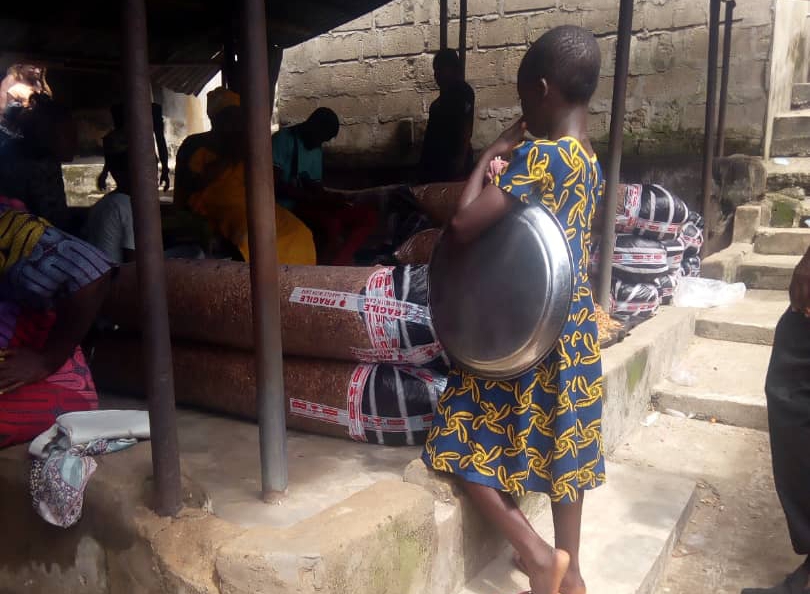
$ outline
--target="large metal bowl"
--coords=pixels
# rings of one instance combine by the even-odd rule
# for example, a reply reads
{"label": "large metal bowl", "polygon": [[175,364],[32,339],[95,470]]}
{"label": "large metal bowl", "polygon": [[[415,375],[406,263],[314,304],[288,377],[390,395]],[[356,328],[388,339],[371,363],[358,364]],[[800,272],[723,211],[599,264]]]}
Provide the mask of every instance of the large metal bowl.
{"label": "large metal bowl", "polygon": [[487,379],[497,380],[517,378],[543,359],[556,347],[570,310],[574,284],[572,255],[562,227],[554,215],[545,207],[519,205],[473,242],[465,245],[458,244],[445,232],[433,251],[429,273],[429,307],[437,336],[450,358],[461,368]]}

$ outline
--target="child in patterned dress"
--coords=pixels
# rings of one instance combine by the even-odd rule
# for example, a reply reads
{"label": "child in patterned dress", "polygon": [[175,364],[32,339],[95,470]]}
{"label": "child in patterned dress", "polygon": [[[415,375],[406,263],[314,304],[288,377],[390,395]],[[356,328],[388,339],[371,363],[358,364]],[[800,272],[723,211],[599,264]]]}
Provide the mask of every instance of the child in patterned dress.
{"label": "child in patterned dress", "polygon": [[[533,594],[585,594],[586,590],[579,566],[580,529],[584,492],[605,482],[601,432],[602,374],[595,309],[588,276],[589,249],[592,218],[602,191],[602,174],[587,134],[588,103],[597,86],[601,61],[599,48],[592,34],[578,27],[566,26],[549,30],[529,48],[518,70],[518,87],[523,117],[505,132],[482,155],[465,188],[449,230],[458,242],[470,242],[500,219],[518,202],[545,205],[559,220],[566,232],[574,263],[574,293],[569,316],[555,350],[527,373],[513,381],[492,381],[458,370],[452,370],[422,457],[430,468],[458,476],[467,494],[483,515],[501,530],[516,550],[516,562],[528,574]],[[540,537],[519,509],[513,497],[530,491],[550,494],[555,530],[553,546]],[[508,157],[508,167],[489,167],[494,158]],[[525,131],[542,140],[524,140]],[[486,175],[493,183],[484,186]]]}

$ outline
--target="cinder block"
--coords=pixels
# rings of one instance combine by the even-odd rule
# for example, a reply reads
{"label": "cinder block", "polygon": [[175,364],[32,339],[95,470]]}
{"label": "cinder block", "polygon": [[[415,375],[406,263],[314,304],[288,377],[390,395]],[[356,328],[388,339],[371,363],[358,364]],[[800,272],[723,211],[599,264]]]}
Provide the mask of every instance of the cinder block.
{"label": "cinder block", "polygon": [[557,8],[557,0],[504,0],[504,4],[503,8],[504,14],[519,12],[533,12]]}
{"label": "cinder block", "polygon": [[366,79],[365,83],[364,92],[372,92],[382,90],[392,90],[415,87],[416,78],[415,67],[416,61],[423,57],[420,56],[416,58],[396,57],[390,59],[378,60],[370,64],[369,71],[370,79]]}
{"label": "cinder block", "polygon": [[382,57],[389,57],[419,54],[425,51],[426,46],[425,41],[425,35],[422,27],[405,26],[400,27],[393,27],[378,31],[380,52],[378,53]]}
{"label": "cinder block", "polygon": [[374,25],[377,27],[388,27],[400,25],[405,23],[403,6],[402,2],[392,2],[383,6],[372,13]]}
{"label": "cinder block", "polygon": [[364,44],[369,42],[376,43],[376,37],[371,33],[352,32],[347,34],[329,34],[321,36],[317,39],[317,47],[320,58],[320,63],[325,64],[335,62],[357,60],[361,59],[364,54]]}
{"label": "cinder block", "polygon": [[477,28],[478,32],[477,37],[477,47],[481,48],[498,47],[512,45],[524,45],[527,41],[527,22],[525,16],[515,16],[511,17],[504,17],[493,20],[485,21],[480,21]]}
{"label": "cinder block", "polygon": [[571,25],[582,26],[582,13],[579,11],[563,10],[551,10],[531,15],[528,17],[527,30],[527,41],[530,44],[537,40],[540,36],[548,30],[558,26],[567,25]]}
{"label": "cinder block", "polygon": [[424,117],[426,112],[423,95],[414,90],[403,90],[399,91],[379,94],[375,97],[376,114],[380,122],[387,122],[396,121],[406,118],[419,118]]}

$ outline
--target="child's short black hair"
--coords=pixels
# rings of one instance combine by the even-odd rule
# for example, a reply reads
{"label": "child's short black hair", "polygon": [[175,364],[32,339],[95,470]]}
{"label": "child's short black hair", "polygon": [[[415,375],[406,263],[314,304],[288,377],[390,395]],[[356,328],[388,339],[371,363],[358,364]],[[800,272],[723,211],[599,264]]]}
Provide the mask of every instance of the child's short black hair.
{"label": "child's short black hair", "polygon": [[433,62],[433,66],[434,70],[443,67],[451,68],[460,72],[462,69],[460,58],[456,50],[451,48],[445,48],[440,50],[434,55]]}
{"label": "child's short black hair", "polygon": [[518,78],[544,78],[558,87],[566,100],[572,103],[587,103],[594,93],[598,84],[601,64],[601,51],[592,33],[580,27],[566,25],[549,30],[533,43],[522,60],[518,74]]}

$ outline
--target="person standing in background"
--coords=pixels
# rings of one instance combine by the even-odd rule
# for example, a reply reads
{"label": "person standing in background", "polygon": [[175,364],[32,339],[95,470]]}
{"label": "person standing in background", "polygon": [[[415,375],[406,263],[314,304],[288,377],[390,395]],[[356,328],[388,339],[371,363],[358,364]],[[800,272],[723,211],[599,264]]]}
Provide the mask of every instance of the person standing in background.
{"label": "person standing in background", "polygon": [[472,170],[473,160],[471,142],[473,127],[475,96],[473,89],[465,81],[461,62],[456,51],[451,49],[443,49],[436,54],[433,61],[434,76],[440,92],[439,96],[430,106],[429,115],[420,162],[420,182],[425,183],[465,180]]}

